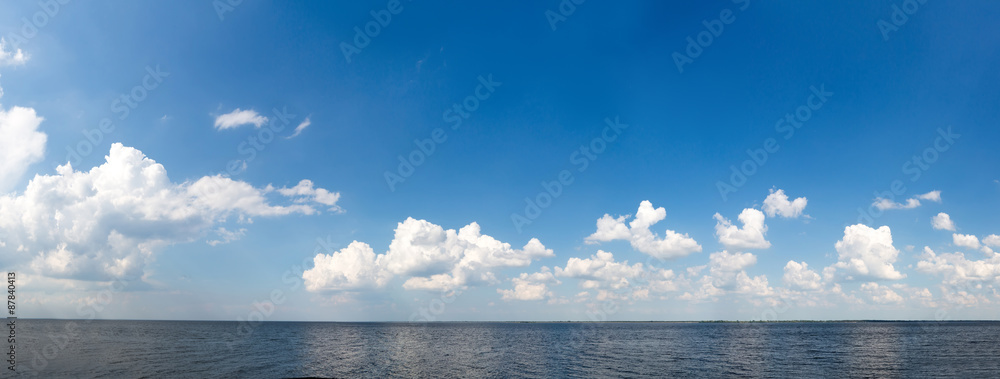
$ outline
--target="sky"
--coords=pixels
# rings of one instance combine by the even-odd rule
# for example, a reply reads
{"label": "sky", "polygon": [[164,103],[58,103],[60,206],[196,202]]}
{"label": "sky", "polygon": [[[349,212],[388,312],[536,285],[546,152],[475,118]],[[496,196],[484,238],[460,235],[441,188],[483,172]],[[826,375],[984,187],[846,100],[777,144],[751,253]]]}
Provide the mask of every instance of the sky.
{"label": "sky", "polygon": [[713,1],[682,5],[660,2],[542,1],[522,4],[409,1],[310,2],[230,1],[135,3],[53,0],[0,2],[0,267],[16,274],[19,318],[279,321],[603,320],[996,319],[1000,301],[1000,224],[999,91],[1000,4],[986,1],[951,3],[905,1],[834,3]]}

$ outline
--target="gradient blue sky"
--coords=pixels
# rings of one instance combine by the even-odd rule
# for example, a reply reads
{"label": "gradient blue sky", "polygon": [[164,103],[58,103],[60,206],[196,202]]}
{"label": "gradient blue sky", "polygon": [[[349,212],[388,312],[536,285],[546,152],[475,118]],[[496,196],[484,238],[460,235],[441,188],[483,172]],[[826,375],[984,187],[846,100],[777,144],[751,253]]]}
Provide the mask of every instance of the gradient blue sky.
{"label": "gradient blue sky", "polygon": [[[387,1],[290,4],[247,0],[220,15],[213,2],[70,2],[61,6],[30,39],[23,29],[43,7],[30,0],[0,3],[0,31],[9,53],[21,49],[28,59],[0,64],[1,111],[30,107],[42,120],[35,130],[46,135],[42,154],[3,165],[7,210],[0,206],[0,264],[23,275],[21,317],[83,318],[87,308],[100,318],[244,320],[277,289],[282,295],[267,320],[407,320],[423,309],[442,320],[584,320],[610,304],[609,319],[994,319],[1000,299],[1000,259],[990,237],[1000,233],[999,91],[1000,4],[985,1],[923,4],[896,29],[884,35],[878,22],[891,22],[897,1],[812,3],[715,1],[680,5],[657,2],[583,2],[553,29],[546,12],[560,12],[557,0],[530,4],[409,2],[348,62],[342,49]],[[137,255],[70,240],[69,263],[142,256],[131,277],[70,267],[54,274],[44,262],[72,232],[45,239],[31,233],[26,213],[49,219],[69,203],[27,195],[30,182],[47,187],[37,175],[54,177],[106,117],[116,126],[71,168],[83,172],[106,163],[114,142],[163,166],[172,185],[183,187],[220,173],[258,189],[274,205],[306,205],[313,211],[274,216],[238,207],[204,215],[198,224],[136,223],[156,230],[130,233],[108,226],[143,217],[107,199],[106,214],[91,216],[78,208],[61,219],[83,217],[99,226],[83,239],[93,242],[123,232],[131,243],[163,242]],[[302,285],[302,269],[313,269],[316,254],[335,256],[357,240],[383,255],[408,217],[455,231],[475,221],[485,234],[519,249],[535,237],[552,253],[528,257],[528,263],[486,267],[493,280],[430,291],[403,287],[408,278],[433,275],[433,269],[397,269],[378,285]],[[602,215],[632,215],[647,200],[667,217],[649,228],[660,239],[669,229],[695,240],[702,249],[658,261],[625,240],[587,243]],[[720,242],[715,213],[736,225],[743,209],[762,209],[772,189],[808,201],[797,217],[766,216],[767,249]],[[570,275],[569,259],[591,259],[600,249],[646,273],[672,269],[671,290],[655,291],[633,272]],[[216,117],[246,109],[275,121],[275,107],[294,115],[276,138],[249,158],[244,142],[268,127],[245,125],[219,130]],[[529,224],[518,229],[511,219],[564,170],[571,170],[574,180]],[[439,127],[447,137],[405,181],[390,188],[385,177]],[[889,263],[904,277],[849,275],[849,263],[826,274],[824,268],[882,252],[896,250]],[[744,184],[723,198],[717,187],[772,137],[779,146]],[[443,119],[447,110],[474,94],[483,76],[501,83],[456,130]],[[735,18],[680,72],[674,60],[725,9]],[[608,117],[629,126],[581,171],[572,154],[602,135]],[[157,68],[168,75],[123,120],[114,103]],[[808,103],[813,87],[833,93],[788,139],[774,124]],[[915,176],[903,164],[925,153],[948,127],[960,137]],[[939,190],[912,208],[879,210],[874,205],[896,179],[906,186],[894,203]],[[317,198],[282,196],[304,179],[339,196],[334,206]],[[25,146],[18,119],[5,116],[3,150]],[[806,262],[813,282],[797,286],[787,279],[789,261]],[[545,295],[502,298],[526,272],[526,290],[542,290]],[[246,231],[242,238],[210,246],[218,228]],[[934,228],[931,218],[946,212],[956,227]],[[874,243],[881,225],[891,230],[891,243]],[[834,244],[854,237],[869,241],[838,250]],[[768,282],[746,290],[743,280],[762,277]],[[226,172],[233,160],[246,162],[245,171]],[[870,228],[849,236],[845,228],[860,223]],[[859,209],[876,211],[877,217],[859,221]],[[292,129],[308,118],[310,124],[292,139]],[[333,273],[354,268],[334,259]]]}

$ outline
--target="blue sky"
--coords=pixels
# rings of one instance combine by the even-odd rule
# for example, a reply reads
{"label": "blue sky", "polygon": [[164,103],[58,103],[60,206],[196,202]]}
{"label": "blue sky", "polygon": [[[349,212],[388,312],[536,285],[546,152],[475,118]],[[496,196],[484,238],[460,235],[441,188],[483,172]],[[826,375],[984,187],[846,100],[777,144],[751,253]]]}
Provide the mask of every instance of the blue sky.
{"label": "blue sky", "polygon": [[[246,320],[261,311],[267,320],[409,320],[434,320],[745,319],[995,318],[1000,282],[1000,243],[997,105],[998,5],[986,1],[951,4],[882,1],[860,4],[718,1],[690,5],[554,1],[520,5],[390,1],[292,4],[246,0],[233,7],[224,1],[184,4],[4,2],[0,7],[0,34],[5,40],[0,72],[3,148],[0,181],[0,264],[22,276],[22,317]],[[550,203],[542,183],[556,182],[567,179]],[[540,199],[539,213],[518,221]],[[389,20],[358,39],[379,17]],[[475,222],[480,233],[458,231]],[[400,156],[415,168],[400,170]]]}

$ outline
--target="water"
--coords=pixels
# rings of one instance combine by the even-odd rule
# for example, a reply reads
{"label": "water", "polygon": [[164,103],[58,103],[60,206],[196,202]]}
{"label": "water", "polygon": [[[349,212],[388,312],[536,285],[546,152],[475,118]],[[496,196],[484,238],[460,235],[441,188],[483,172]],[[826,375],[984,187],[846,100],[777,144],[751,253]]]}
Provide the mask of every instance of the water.
{"label": "water", "polygon": [[[1000,377],[1000,322],[961,322],[927,323],[901,322],[724,324],[708,323],[340,323],[267,322],[239,332],[237,322],[106,321],[18,320],[18,369],[23,375],[33,367],[46,366],[37,375],[46,378],[75,377],[230,377],[265,378],[288,377],[652,377],[673,376],[830,377]],[[67,325],[76,325],[75,333],[66,332]],[[248,338],[236,337],[252,331]]]}

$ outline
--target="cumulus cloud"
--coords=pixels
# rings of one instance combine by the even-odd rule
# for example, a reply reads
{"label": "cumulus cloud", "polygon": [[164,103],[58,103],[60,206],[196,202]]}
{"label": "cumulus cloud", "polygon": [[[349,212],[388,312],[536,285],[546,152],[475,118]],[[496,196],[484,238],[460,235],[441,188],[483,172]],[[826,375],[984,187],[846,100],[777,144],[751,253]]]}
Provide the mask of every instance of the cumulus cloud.
{"label": "cumulus cloud", "polygon": [[295,198],[295,203],[313,202],[329,206],[329,211],[344,212],[341,208],[335,204],[340,200],[340,193],[336,192],[331,192],[322,188],[314,188],[314,183],[310,180],[305,179],[300,181],[297,185],[291,188],[283,188],[276,190],[282,195]]}
{"label": "cumulus cloud", "polygon": [[869,294],[874,302],[882,304],[891,303],[902,303],[903,299],[900,295],[887,286],[882,286],[874,282],[869,282],[861,285],[861,290]]}
{"label": "cumulus cloud", "polygon": [[730,253],[726,251],[711,253],[708,268],[708,272],[695,282],[696,288],[691,292],[687,292],[680,296],[681,299],[698,301],[716,298],[731,293],[759,296],[768,296],[773,295],[773,289],[769,286],[767,277],[763,275],[752,277],[747,274],[746,269],[757,263],[757,257],[751,253]]}
{"label": "cumulus cloud", "polygon": [[910,209],[918,207],[921,205],[920,200],[924,200],[936,202],[941,202],[940,190],[936,190],[923,194],[917,195],[914,197],[907,199],[905,203],[899,203],[885,198],[877,197],[873,203],[873,205],[880,210],[897,209]]}
{"label": "cumulus cloud", "polygon": [[[498,284],[494,269],[506,267],[523,267],[540,258],[554,256],[552,249],[547,249],[534,237],[521,249],[513,249],[510,244],[501,242],[488,235],[483,235],[478,224],[474,222],[458,230],[446,229],[425,220],[407,219],[397,225],[394,237],[386,253],[371,257],[372,264],[377,268],[380,277],[405,276],[409,278],[402,284],[405,289],[444,291],[488,284]],[[317,266],[307,271],[309,275],[303,275],[308,287],[314,291],[354,289],[370,287],[348,283],[331,287],[324,284],[329,278],[322,273],[337,273],[336,268],[320,267],[320,263],[327,265],[337,262],[330,259],[316,260]]]}
{"label": "cumulus cloud", "polygon": [[257,128],[259,128],[268,121],[267,117],[260,115],[253,109],[245,110],[238,108],[229,113],[218,116],[215,119],[214,125],[217,130],[222,130],[235,128],[244,125],[253,125]]}
{"label": "cumulus cloud", "polygon": [[573,257],[568,259],[565,267],[555,267],[555,276],[573,278],[579,280],[579,286],[584,289],[597,291],[596,300],[600,301],[613,299],[624,300],[629,298],[638,299],[647,298],[651,292],[657,293],[677,291],[679,287],[676,276],[672,270],[644,266],[641,262],[629,265],[628,261],[619,262],[615,260],[612,253],[600,250],[588,258],[581,258]]}
{"label": "cumulus cloud", "polygon": [[809,269],[807,263],[803,262],[801,263],[791,260],[787,262],[784,268],[783,282],[790,288],[799,290],[810,291],[819,290],[822,286],[820,275],[814,271]]}
{"label": "cumulus cloud", "polygon": [[807,199],[803,196],[790,201],[789,198],[782,189],[774,190],[772,189],[770,194],[765,199],[763,203],[763,211],[770,217],[774,217],[777,215],[788,218],[796,218],[801,215],[807,204]]}
{"label": "cumulus cloud", "polygon": [[1000,254],[992,253],[982,260],[968,260],[962,252],[936,254],[930,247],[924,247],[924,252],[915,269],[921,272],[942,276],[942,284],[961,290],[969,290],[983,284],[992,287],[1000,283]]}
{"label": "cumulus cloud", "polygon": [[308,127],[312,124],[309,118],[307,117],[304,121],[299,124],[294,130],[293,134],[285,138],[289,139],[293,138],[297,136]]}
{"label": "cumulus cloud", "polygon": [[960,247],[964,247],[972,249],[980,249],[980,243],[978,239],[975,235],[967,235],[963,234],[953,233],[953,244]]}
{"label": "cumulus cloud", "polygon": [[831,279],[835,274],[847,280],[897,280],[906,277],[893,267],[899,252],[893,245],[890,228],[886,226],[875,229],[862,224],[856,224],[845,228],[844,237],[834,245],[838,253],[839,261],[824,270],[824,275]]}
{"label": "cumulus cloud", "polygon": [[349,246],[331,254],[319,254],[314,257],[314,267],[303,272],[303,277],[306,289],[313,292],[326,291],[336,291],[370,289],[384,286],[392,275],[383,268],[384,255],[376,255],[371,247],[363,242],[353,241]]}
{"label": "cumulus cloud", "polygon": [[948,214],[942,212],[933,217],[931,221],[932,227],[937,230],[945,230],[954,231],[956,230],[955,226],[953,222]]}
{"label": "cumulus cloud", "polygon": [[18,183],[30,165],[43,159],[47,138],[46,134],[38,131],[38,127],[44,119],[36,115],[35,109],[14,106],[8,110],[0,109],[0,193],[10,190]]}
{"label": "cumulus cloud", "polygon": [[4,246],[0,248],[0,263],[16,266],[30,260],[33,269],[39,274],[52,277],[92,280],[141,277],[145,267],[163,246],[195,240],[202,237],[216,225],[233,218],[243,220],[255,216],[279,216],[295,213],[312,214],[317,212],[311,203],[272,205],[265,195],[267,191],[243,182],[220,176],[207,176],[192,182],[172,183],[162,165],[147,157],[139,150],[114,143],[103,164],[88,171],[76,171],[68,164],[58,167],[56,175],[37,175],[31,180],[22,194],[0,195],[0,229],[7,233]]}
{"label": "cumulus cloud", "polygon": [[650,201],[646,200],[641,202],[634,219],[626,226],[625,221],[629,216],[612,217],[608,214],[597,220],[597,230],[584,241],[589,244],[617,240],[628,240],[634,250],[662,259],[668,259],[686,256],[694,252],[700,252],[702,248],[694,239],[685,234],[681,234],[671,230],[666,230],[663,238],[651,231],[650,227],[666,218],[666,210],[662,207],[654,208]]}
{"label": "cumulus cloud", "polygon": [[555,296],[548,288],[549,284],[557,285],[562,283],[553,275],[553,272],[547,267],[543,266],[539,272],[531,274],[526,273],[522,273],[519,277],[510,279],[515,288],[510,290],[502,289],[497,289],[503,300],[507,301],[511,300],[532,301],[543,300],[547,298],[554,298]]}
{"label": "cumulus cloud", "polygon": [[985,245],[1000,248],[1000,236],[996,235],[997,234],[992,234],[988,236],[983,238],[982,243]]}
{"label": "cumulus cloud", "polygon": [[764,222],[765,218],[764,213],[759,210],[751,208],[745,208],[737,218],[743,225],[742,229],[734,225],[730,221],[717,213],[713,217],[718,221],[715,227],[719,242],[730,248],[741,249],[765,249],[771,246],[770,242],[765,239],[765,235],[768,229]]}
{"label": "cumulus cloud", "polygon": [[14,66],[23,65],[30,57],[19,48],[9,50],[6,40],[0,37],[0,66]]}

